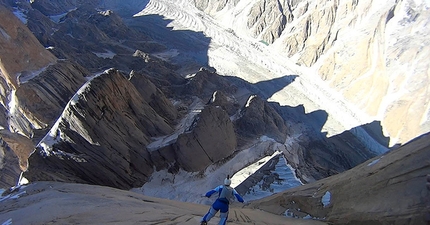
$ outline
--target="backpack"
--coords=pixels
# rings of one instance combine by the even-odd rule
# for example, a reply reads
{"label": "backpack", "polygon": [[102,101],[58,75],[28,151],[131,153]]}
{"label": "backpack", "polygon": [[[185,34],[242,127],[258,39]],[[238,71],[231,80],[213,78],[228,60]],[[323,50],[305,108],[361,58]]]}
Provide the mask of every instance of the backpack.
{"label": "backpack", "polygon": [[229,199],[232,197],[233,193],[233,188],[224,185],[218,199],[223,202],[229,204]]}

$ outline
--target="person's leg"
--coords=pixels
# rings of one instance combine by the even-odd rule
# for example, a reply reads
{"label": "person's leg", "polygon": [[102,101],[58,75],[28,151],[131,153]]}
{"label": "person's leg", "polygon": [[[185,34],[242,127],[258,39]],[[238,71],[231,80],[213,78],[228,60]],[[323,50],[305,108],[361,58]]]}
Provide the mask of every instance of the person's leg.
{"label": "person's leg", "polygon": [[208,222],[217,212],[217,210],[216,210],[212,207],[211,207],[206,215],[202,218],[201,222]]}
{"label": "person's leg", "polygon": [[201,222],[207,222],[220,210],[222,206],[218,200],[216,200],[211,207],[207,214],[202,218]]}
{"label": "person's leg", "polygon": [[220,208],[220,220],[219,225],[226,225],[226,224],[228,217],[228,212],[229,208],[228,204],[224,204],[223,207]]}
{"label": "person's leg", "polygon": [[227,212],[221,213],[220,214],[220,220],[219,225],[226,225],[226,224],[228,217],[228,210]]}

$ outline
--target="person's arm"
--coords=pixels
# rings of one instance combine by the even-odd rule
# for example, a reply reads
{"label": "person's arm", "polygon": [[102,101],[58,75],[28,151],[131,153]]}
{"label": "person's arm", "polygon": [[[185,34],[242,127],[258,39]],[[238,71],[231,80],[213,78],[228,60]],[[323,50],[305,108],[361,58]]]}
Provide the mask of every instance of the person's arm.
{"label": "person's arm", "polygon": [[223,186],[219,186],[209,191],[204,195],[209,198],[213,195],[211,194],[213,194],[217,192],[219,192],[222,187]]}
{"label": "person's arm", "polygon": [[235,197],[236,197],[239,202],[243,203],[244,202],[243,198],[239,195],[235,189],[233,189],[233,193]]}

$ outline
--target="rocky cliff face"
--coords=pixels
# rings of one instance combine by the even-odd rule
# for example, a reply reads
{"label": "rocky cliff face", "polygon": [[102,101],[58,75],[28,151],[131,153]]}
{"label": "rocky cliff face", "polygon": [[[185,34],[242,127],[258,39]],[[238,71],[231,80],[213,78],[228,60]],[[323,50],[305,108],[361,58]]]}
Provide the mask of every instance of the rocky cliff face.
{"label": "rocky cliff face", "polygon": [[[35,75],[21,80],[15,92],[2,85],[4,93],[13,93],[14,101],[5,97],[4,112],[1,120],[10,132],[22,134],[37,146],[29,161],[29,167],[24,176],[31,181],[50,180],[98,184],[122,188],[138,187],[147,181],[155,170],[203,172],[210,165],[220,165],[227,161],[239,151],[256,143],[262,135],[285,146],[284,153],[305,183],[344,171],[369,158],[372,154],[351,136],[347,145],[340,144],[343,138],[328,140],[320,131],[325,118],[320,115],[308,115],[302,111],[266,102],[271,95],[260,90],[267,88],[281,89],[297,76],[288,76],[258,84],[253,84],[241,79],[219,75],[210,69],[193,70],[185,76],[181,76],[179,71],[188,71],[194,61],[184,66],[172,64],[182,60],[171,60],[173,50],[165,51],[168,44],[152,38],[159,30],[151,25],[154,21],[123,19],[124,11],[100,10],[78,1],[58,1],[32,3],[24,2],[11,3],[28,18],[27,25],[43,45],[57,57],[64,59],[48,66]],[[3,139],[18,152],[17,137],[7,139]],[[33,145],[26,145],[26,154],[21,154],[25,160]],[[185,44],[193,34],[174,36],[184,38]],[[225,7],[235,6],[238,1],[226,2]],[[297,148],[285,148],[291,143],[284,140],[297,144]],[[104,73],[99,72],[111,67],[117,68]],[[114,3],[106,1],[104,7]],[[182,58],[182,51],[177,58]],[[300,138],[294,135],[303,134]],[[358,148],[360,153],[354,153]]]}
{"label": "rocky cliff face", "polygon": [[235,122],[235,124],[242,137],[251,137],[267,135],[282,143],[286,140],[286,137],[289,132],[282,117],[270,106],[258,96],[251,95],[248,100],[239,113],[239,118]]}
{"label": "rocky cliff face", "polygon": [[406,224],[425,224],[425,214],[429,192],[426,188],[426,177],[430,172],[428,161],[430,143],[429,134],[426,134],[397,149],[386,154],[372,159],[344,173],[326,178],[308,185],[286,191],[256,202],[251,203],[251,208],[257,208],[277,214],[286,214],[290,216],[302,218],[306,217],[319,218],[333,224],[389,224],[393,223]]}
{"label": "rocky cliff face", "polygon": [[0,178],[0,185],[3,187],[7,187],[17,183],[19,179],[19,175],[22,171],[20,167],[19,166],[20,164],[19,159],[17,156],[8,145],[6,142],[2,141],[0,149],[0,172],[1,170]]}
{"label": "rocky cliff face", "polygon": [[227,28],[233,30],[241,37],[251,37],[268,44],[269,48],[290,58],[298,64],[311,68],[313,72],[338,92],[342,94],[346,101],[356,106],[355,111],[364,112],[370,118],[382,121],[385,136],[391,136],[391,145],[404,142],[430,130],[429,123],[429,95],[425,91],[428,87],[429,64],[426,59],[430,52],[428,41],[430,16],[428,11],[429,5],[423,1],[389,1],[382,4],[376,1],[325,1],[321,2],[307,1],[275,1],[255,0],[243,5],[241,1],[210,1],[211,5],[199,0],[194,1],[197,8],[211,15]]}
{"label": "rocky cliff face", "polygon": [[233,125],[227,113],[219,107],[207,106],[202,111],[195,119],[191,125],[190,130],[179,136],[175,145],[175,149],[177,156],[178,163],[187,171],[202,171],[206,166],[219,161],[230,156],[235,151],[237,144]]}
{"label": "rocky cliff face", "polygon": [[124,188],[141,185],[147,180],[152,171],[153,164],[145,147],[150,141],[152,137],[168,134],[173,130],[142,98],[134,86],[122,75],[113,69],[93,79],[85,86],[81,88],[79,93],[69,102],[56,126],[50,132],[40,143],[35,152],[29,159],[30,168],[23,175],[31,181],[40,180],[52,180],[89,183]]}
{"label": "rocky cliff face", "polygon": [[0,67],[3,79],[5,79],[6,83],[14,89],[18,87],[20,80],[28,79],[35,73],[48,65],[56,62],[56,58],[42,46],[27,27],[11,12],[3,6],[0,6],[0,15],[2,19],[0,22],[0,46],[1,50],[0,55]]}

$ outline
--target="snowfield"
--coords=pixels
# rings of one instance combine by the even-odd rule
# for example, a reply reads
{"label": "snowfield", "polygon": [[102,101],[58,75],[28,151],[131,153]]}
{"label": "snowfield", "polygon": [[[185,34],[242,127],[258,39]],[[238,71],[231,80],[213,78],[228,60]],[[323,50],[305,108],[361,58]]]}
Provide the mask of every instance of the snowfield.
{"label": "snowfield", "polygon": [[[132,189],[132,191],[144,194],[144,195],[181,201],[208,204],[212,204],[215,196],[210,199],[203,197],[206,192],[222,184],[227,175],[233,175],[231,187],[236,187],[243,181],[254,173],[272,158],[277,156],[282,153],[276,150],[284,150],[286,146],[276,142],[272,139],[263,136],[252,147],[242,150],[229,161],[221,165],[212,165],[207,168],[203,174],[199,173],[190,173],[182,170],[176,174],[172,174],[165,170],[158,171],[153,174],[149,181],[140,188]],[[287,165],[286,160],[279,160],[274,172],[279,174],[279,177],[282,182],[271,184],[269,189],[262,188],[260,182],[255,186],[252,191],[243,196],[246,201],[254,200],[271,195],[296,186],[302,185],[300,181],[296,178],[293,169]]]}

